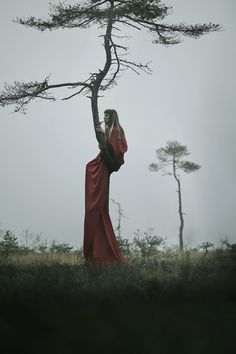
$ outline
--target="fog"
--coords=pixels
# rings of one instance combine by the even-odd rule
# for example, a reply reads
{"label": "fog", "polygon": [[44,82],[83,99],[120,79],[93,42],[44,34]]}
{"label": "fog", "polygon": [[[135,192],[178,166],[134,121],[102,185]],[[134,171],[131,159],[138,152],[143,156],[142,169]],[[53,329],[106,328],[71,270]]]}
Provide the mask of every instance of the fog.
{"label": "fog", "polygon": [[[124,72],[115,88],[106,92],[99,102],[101,118],[105,108],[113,108],[117,110],[122,125],[126,133],[129,149],[125,156],[125,163],[119,171],[111,175],[110,197],[121,203],[124,215],[121,226],[123,236],[132,240],[135,231],[139,229],[144,232],[152,228],[154,233],[167,238],[168,244],[178,244],[178,206],[176,181],[171,177],[148,171],[149,164],[156,161],[155,150],[170,140],[176,140],[188,147],[190,152],[188,159],[201,165],[201,169],[193,174],[181,174],[183,206],[185,220],[184,239],[186,245],[195,246],[204,241],[210,241],[218,244],[222,238],[228,237],[229,241],[236,242],[236,218],[235,115],[236,49],[235,45],[236,23],[236,4],[234,0],[177,0],[172,0],[173,12],[165,22],[205,23],[221,23],[225,30],[203,36],[199,40],[187,39],[175,46],[167,47],[152,44],[152,36],[148,33],[127,29],[124,34],[134,36],[126,43],[130,48],[130,59],[145,62],[151,60],[152,75],[143,74],[139,76],[132,72]],[[0,108],[0,222],[2,227],[9,229],[18,235],[25,229],[42,234],[43,238],[65,242],[80,248],[83,242],[85,164],[98,154],[99,150],[94,133],[89,98],[77,97],[67,101],[60,100],[73,91],[56,89],[57,102],[35,101],[27,107],[27,114],[13,113],[14,107]],[[0,80],[2,89],[5,82],[43,80],[46,76],[51,75],[50,83],[66,82],[86,79],[90,73],[101,67],[104,59],[103,47],[98,36],[101,32],[96,27],[86,30],[59,30],[51,32],[40,32],[12,22],[13,18],[26,16],[46,17],[48,12],[48,0],[23,0],[19,1],[0,2],[1,50]],[[110,212],[115,228],[117,216],[117,207],[110,201]]]}

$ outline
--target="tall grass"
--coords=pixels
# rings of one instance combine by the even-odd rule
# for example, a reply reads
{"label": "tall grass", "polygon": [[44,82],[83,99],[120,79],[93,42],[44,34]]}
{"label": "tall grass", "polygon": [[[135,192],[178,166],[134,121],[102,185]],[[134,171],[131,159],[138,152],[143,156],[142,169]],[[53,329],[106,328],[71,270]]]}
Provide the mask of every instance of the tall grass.
{"label": "tall grass", "polygon": [[27,354],[58,353],[87,353],[168,354],[176,353],[187,354],[220,353],[235,354],[236,292],[236,256],[234,251],[219,249],[206,253],[196,250],[187,250],[182,253],[174,250],[159,251],[153,257],[142,257],[135,254],[128,256],[131,266],[127,267],[118,264],[105,268],[85,263],[81,253],[61,254],[50,253],[44,254],[15,255],[7,262],[0,263],[0,323],[2,338],[0,347],[3,353],[22,351]]}
{"label": "tall grass", "polygon": [[[197,296],[208,289],[209,293],[216,291],[227,294],[232,293],[235,282],[236,260],[236,254],[227,250],[217,249],[206,254],[198,250],[181,252],[172,250],[158,251],[156,255],[151,257],[129,256],[130,266],[126,267],[117,263],[107,268],[102,268],[98,266],[85,263],[82,254],[78,252],[72,253],[50,253],[19,255],[13,256],[7,264],[2,264],[0,268],[0,279],[5,288],[13,289],[16,285],[23,290],[26,285],[46,291],[50,283],[50,288],[55,287],[55,291],[59,291],[58,286],[61,292],[78,292],[88,291],[96,296],[105,292],[113,294],[115,289],[116,293],[124,291],[133,287],[138,292],[148,297],[149,293],[151,285],[156,289],[156,296],[160,295],[163,291],[172,293],[175,291],[182,289],[185,296],[191,293],[191,296]],[[11,280],[9,283],[9,276]]]}

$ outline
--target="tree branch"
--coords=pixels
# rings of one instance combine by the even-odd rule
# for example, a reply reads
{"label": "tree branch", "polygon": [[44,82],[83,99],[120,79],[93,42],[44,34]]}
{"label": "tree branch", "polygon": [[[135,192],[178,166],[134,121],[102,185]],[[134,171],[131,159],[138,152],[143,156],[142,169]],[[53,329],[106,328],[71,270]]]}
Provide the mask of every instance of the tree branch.
{"label": "tree branch", "polygon": [[87,87],[85,86],[83,86],[79,91],[69,96],[62,99],[63,100],[68,100],[76,96],[77,95],[78,95],[84,91]]}
{"label": "tree branch", "polygon": [[26,83],[16,82],[12,85],[5,84],[5,90],[0,95],[0,105],[3,106],[8,105],[15,104],[16,106],[15,112],[21,111],[25,112],[25,106],[32,100],[36,98],[42,98],[40,99],[50,100],[54,101],[56,99],[52,96],[49,96],[48,91],[51,89],[65,87],[71,88],[75,88],[82,85],[84,90],[86,88],[91,89],[91,84],[86,82],[71,82],[56,84],[48,85],[48,77],[42,82],[32,82]]}
{"label": "tree branch", "polygon": [[98,18],[99,12],[103,13],[96,8],[102,5],[111,1],[107,0],[102,0],[104,1],[99,1],[89,7],[83,6],[79,4],[65,6],[61,3],[51,6],[50,13],[49,12],[50,19],[48,20],[36,19],[35,17],[31,17],[27,19],[20,18],[16,18],[14,22],[19,23],[26,26],[35,28],[42,31],[49,29],[49,30],[61,28],[76,28],[74,27],[86,28],[92,21],[97,22]]}
{"label": "tree branch", "polygon": [[[178,33],[183,34],[181,35],[197,38],[201,36],[210,32],[213,32],[221,30],[221,26],[218,24],[212,24],[212,23],[200,25],[201,24],[191,25],[187,25],[183,23],[176,25],[167,25],[158,23],[154,20],[150,21],[146,19],[137,16],[134,17],[127,14],[123,16],[132,22],[137,23],[143,27],[148,29],[152,32],[156,32],[159,36],[159,40],[157,39],[152,42],[156,43],[160,43],[166,45],[171,45],[180,43],[181,40],[177,37]],[[171,36],[166,35],[169,33]]]}
{"label": "tree branch", "polygon": [[117,20],[115,21],[126,25],[127,26],[133,27],[134,28],[138,30],[141,30],[141,28],[128,22],[124,20]]}
{"label": "tree branch", "polygon": [[138,68],[136,69],[141,70],[145,72],[146,73],[150,74],[152,71],[149,67],[148,65],[152,62],[150,60],[148,63],[144,64],[140,63],[138,64],[134,62],[129,61],[122,59],[120,59],[120,61],[121,65],[125,66],[131,69],[137,73],[139,75],[141,74],[136,70],[133,68]]}
{"label": "tree branch", "polygon": [[[82,93],[87,93],[91,90],[91,96],[94,125],[99,124],[98,103],[99,91],[103,91],[115,85],[120,72],[125,69],[130,69],[139,75],[143,71],[150,74],[152,70],[148,66],[150,62],[146,64],[136,63],[128,60],[122,56],[127,55],[118,51],[123,49],[127,53],[128,48],[113,41],[112,32],[113,28],[119,31],[120,24],[140,30],[144,27],[158,36],[153,43],[170,44],[175,44],[180,42],[178,35],[188,36],[197,38],[206,33],[220,30],[220,25],[211,24],[197,25],[186,25],[182,23],[175,25],[167,25],[159,23],[168,15],[169,7],[161,3],[161,0],[81,0],[79,4],[71,5],[66,5],[62,0],[59,4],[50,6],[49,19],[44,20],[31,17],[27,19],[18,18],[14,21],[26,26],[36,28],[43,31],[47,29],[51,30],[61,28],[86,28],[93,23],[97,24],[101,27],[106,27],[106,32],[104,36],[105,62],[102,70],[92,74],[88,79],[82,82],[68,83],[49,85],[47,77],[43,82],[35,82],[25,83],[15,82],[12,86],[5,84],[5,90],[0,95],[0,105],[4,106],[12,104],[18,105],[16,111],[23,110],[30,101],[36,98],[48,100],[56,100],[53,96],[48,93],[50,89],[65,87],[72,89],[81,86],[79,90],[62,99],[68,100]],[[118,38],[127,38],[127,36],[115,36]],[[115,64],[115,71],[111,69]],[[116,22],[119,24],[115,28]]]}

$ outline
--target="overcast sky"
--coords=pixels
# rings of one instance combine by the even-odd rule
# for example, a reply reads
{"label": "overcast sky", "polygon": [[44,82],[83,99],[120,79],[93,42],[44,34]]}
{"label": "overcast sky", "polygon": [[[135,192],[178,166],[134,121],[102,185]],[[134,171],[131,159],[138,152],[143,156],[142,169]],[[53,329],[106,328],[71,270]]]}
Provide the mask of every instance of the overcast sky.
{"label": "overcast sky", "polygon": [[[221,23],[225,30],[204,36],[197,40],[185,39],[183,43],[168,48],[152,44],[152,37],[149,33],[129,30],[123,33],[134,37],[124,44],[130,46],[130,59],[146,62],[152,60],[151,67],[154,74],[137,76],[132,72],[125,72],[115,87],[100,100],[101,120],[105,108],[116,108],[127,137],[129,150],[125,156],[125,163],[119,171],[111,176],[110,197],[121,203],[125,217],[122,221],[122,235],[132,240],[136,230],[146,231],[152,228],[156,234],[166,237],[169,244],[178,244],[178,216],[177,187],[173,178],[149,171],[147,166],[152,162],[156,162],[155,149],[164,145],[167,140],[176,140],[188,147],[191,153],[188,159],[203,166],[198,172],[181,176],[185,223],[184,238],[187,245],[194,246],[204,241],[212,241],[218,244],[226,235],[231,242],[236,242],[236,201],[235,124],[236,102],[235,98],[236,26],[236,0],[168,0],[174,11],[165,21],[176,23]],[[69,92],[59,89],[54,93],[58,99],[55,103],[36,101],[28,106],[27,114],[12,113],[13,107],[0,108],[0,227],[8,228],[19,236],[24,228],[39,234],[50,241],[55,239],[59,242],[68,242],[77,247],[82,246],[83,236],[85,165],[99,153],[94,133],[89,99],[85,97],[75,98],[67,102],[59,100]],[[0,67],[0,86],[15,81],[40,81],[50,74],[52,83],[79,81],[87,78],[88,74],[101,68],[104,58],[103,49],[97,28],[86,30],[59,30],[51,32],[40,32],[11,22],[14,18],[27,16],[46,17],[48,12],[48,0],[9,0],[0,3],[1,48]],[[110,211],[114,226],[116,225],[117,207],[111,202]]]}

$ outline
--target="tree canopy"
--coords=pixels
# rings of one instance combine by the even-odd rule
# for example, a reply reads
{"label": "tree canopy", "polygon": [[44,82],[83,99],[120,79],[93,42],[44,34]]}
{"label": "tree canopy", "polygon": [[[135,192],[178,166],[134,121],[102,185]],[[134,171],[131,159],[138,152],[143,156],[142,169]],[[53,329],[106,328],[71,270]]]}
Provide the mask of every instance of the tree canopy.
{"label": "tree canopy", "polygon": [[103,40],[103,45],[105,52],[105,58],[103,67],[96,72],[90,73],[87,78],[83,80],[75,78],[74,82],[50,83],[50,76],[46,76],[42,81],[20,82],[16,81],[12,84],[5,83],[4,89],[0,94],[0,105],[3,106],[11,105],[15,106],[15,112],[19,111],[24,113],[28,104],[35,99],[54,101],[55,97],[53,93],[54,89],[65,87],[74,90],[72,94],[62,98],[64,100],[68,100],[83,94],[91,99],[91,106],[96,137],[100,144],[104,144],[104,138],[101,132],[96,131],[99,121],[98,99],[101,92],[108,90],[117,84],[117,80],[122,71],[127,70],[131,70],[139,75],[142,71],[150,73],[149,63],[142,63],[129,60],[128,55],[128,47],[124,45],[123,40],[127,38],[126,31],[128,27],[138,31],[145,30],[151,33],[154,39],[151,41],[155,44],[170,45],[181,43],[183,37],[187,37],[198,38],[203,35],[211,32],[220,31],[221,25],[212,23],[189,25],[184,23],[174,24],[164,22],[166,18],[172,11],[172,7],[168,6],[160,0],[81,0],[72,5],[62,1],[50,5],[49,18],[43,19],[34,17],[24,18],[17,18],[15,22],[28,27],[34,28],[40,31],[62,29],[85,29],[93,25],[104,31],[103,35],[99,35]]}
{"label": "tree canopy", "polygon": [[[175,174],[177,170],[181,170],[187,173],[196,172],[201,166],[193,162],[185,160],[182,160],[182,158],[190,154],[186,145],[183,145],[176,141],[168,141],[165,146],[158,149],[156,151],[157,158],[159,162],[150,164],[149,169],[152,171],[156,171],[163,170],[166,174],[173,175]],[[172,172],[165,170],[169,165],[172,171]]]}
{"label": "tree canopy", "polygon": [[56,88],[67,87],[76,91],[72,95],[62,98],[66,100],[83,93],[86,94],[94,94],[108,89],[117,83],[118,73],[124,69],[130,69],[137,73],[141,71],[150,72],[148,64],[137,63],[129,61],[126,55],[128,48],[120,43],[126,36],[122,35],[126,27],[131,27],[137,30],[148,30],[155,38],[151,41],[155,44],[172,45],[181,42],[183,36],[197,38],[207,33],[220,30],[220,24],[202,24],[188,25],[183,23],[177,24],[168,24],[164,22],[165,18],[172,12],[172,7],[166,5],[160,0],[105,0],[101,1],[89,0],[81,0],[76,4],[70,5],[63,1],[56,4],[50,4],[49,18],[43,19],[34,17],[24,18],[17,18],[15,22],[28,27],[34,28],[41,31],[50,30],[50,31],[63,28],[73,28],[84,29],[94,25],[105,29],[104,38],[104,46],[106,54],[106,60],[103,69],[91,74],[87,79],[70,82],[50,84],[49,81],[50,77],[46,76],[42,82],[32,81],[27,83],[21,82],[15,82],[11,85],[5,84],[4,90],[0,95],[0,103],[2,106],[9,105],[15,105],[15,111],[24,111],[25,107],[28,103],[36,98],[47,100],[55,100],[51,90]]}
{"label": "tree canopy", "polygon": [[180,219],[179,234],[179,242],[180,250],[183,251],[184,243],[183,244],[184,215],[182,207],[182,195],[180,177],[178,174],[178,170],[181,170],[187,173],[195,172],[201,168],[201,166],[193,162],[186,160],[182,159],[190,154],[186,145],[182,145],[177,141],[167,141],[166,145],[156,150],[157,160],[158,158],[158,163],[153,163],[149,165],[149,170],[156,172],[161,170],[164,171],[164,175],[170,175],[174,177],[177,183],[178,187],[177,194],[178,192],[178,211]]}

